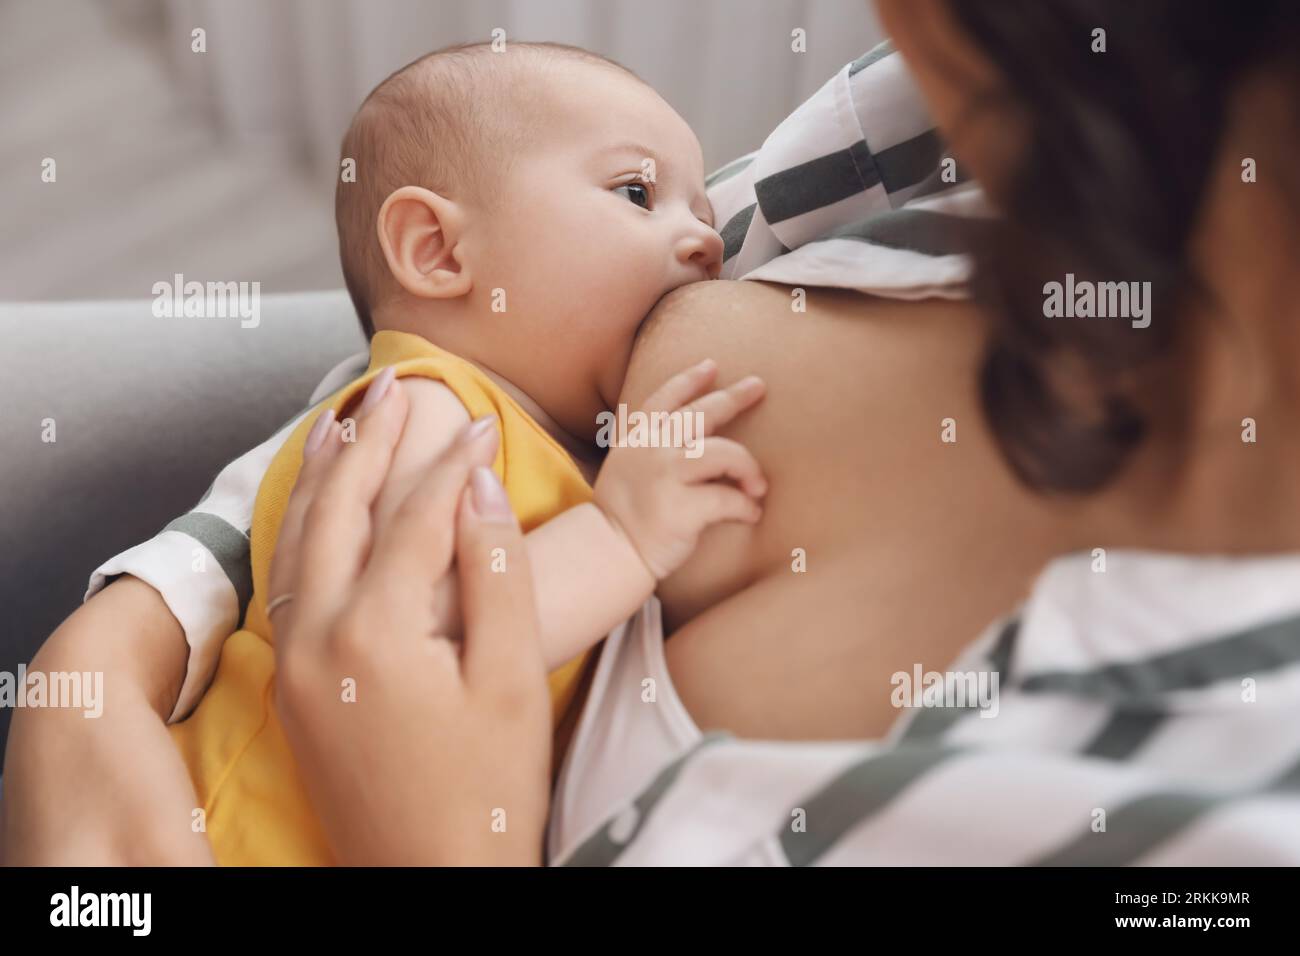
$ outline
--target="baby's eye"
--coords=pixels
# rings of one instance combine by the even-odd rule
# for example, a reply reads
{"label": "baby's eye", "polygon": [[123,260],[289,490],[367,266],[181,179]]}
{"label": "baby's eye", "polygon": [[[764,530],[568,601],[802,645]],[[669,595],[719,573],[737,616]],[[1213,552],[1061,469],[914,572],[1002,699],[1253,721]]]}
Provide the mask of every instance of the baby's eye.
{"label": "baby's eye", "polygon": [[649,209],[651,205],[651,199],[649,190],[645,184],[633,181],[614,188],[614,192],[623,194],[634,204],[642,208]]}

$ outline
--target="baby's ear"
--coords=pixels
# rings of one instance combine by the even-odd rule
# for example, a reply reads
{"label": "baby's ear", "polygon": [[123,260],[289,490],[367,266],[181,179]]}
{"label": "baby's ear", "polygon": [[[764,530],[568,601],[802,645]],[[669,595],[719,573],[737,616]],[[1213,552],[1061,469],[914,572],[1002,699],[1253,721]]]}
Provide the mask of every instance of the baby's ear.
{"label": "baby's ear", "polygon": [[415,186],[403,186],[390,194],[382,205],[377,218],[378,237],[388,267],[395,280],[409,293],[420,298],[454,298],[467,294],[472,287],[472,280],[458,245],[465,220],[464,210],[457,203],[430,190]]}

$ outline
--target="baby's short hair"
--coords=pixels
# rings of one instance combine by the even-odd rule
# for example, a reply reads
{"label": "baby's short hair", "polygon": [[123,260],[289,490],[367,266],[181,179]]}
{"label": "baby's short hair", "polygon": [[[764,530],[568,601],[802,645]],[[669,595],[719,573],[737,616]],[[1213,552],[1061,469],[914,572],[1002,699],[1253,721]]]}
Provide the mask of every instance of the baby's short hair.
{"label": "baby's short hair", "polygon": [[634,76],[624,66],[591,51],[563,44],[509,41],[504,51],[496,52],[490,42],[454,45],[426,54],[387,77],[372,90],[355,114],[342,141],[340,171],[352,159],[356,177],[340,176],[336,189],[335,214],[343,276],[367,339],[374,335],[373,309],[395,285],[388,271],[376,230],[378,212],[388,195],[404,185],[418,185],[454,198],[468,195],[485,202],[495,194],[490,184],[528,144],[541,112],[530,108],[537,70],[553,60],[577,60],[614,68]]}

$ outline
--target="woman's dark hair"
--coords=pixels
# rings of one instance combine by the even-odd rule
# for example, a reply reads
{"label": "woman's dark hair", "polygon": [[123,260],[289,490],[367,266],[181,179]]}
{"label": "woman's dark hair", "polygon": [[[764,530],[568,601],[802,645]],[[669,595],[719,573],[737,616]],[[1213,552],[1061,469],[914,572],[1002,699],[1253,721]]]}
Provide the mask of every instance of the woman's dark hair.
{"label": "woman's dark hair", "polygon": [[[1180,330],[1174,314],[1198,286],[1189,258],[1189,245],[1229,118],[1230,99],[1242,78],[1259,66],[1300,64],[1300,1],[1246,2],[1179,0],[948,0],[959,26],[1000,72],[1028,126],[1027,146],[999,199],[1005,216],[976,251],[976,295],[991,306],[994,324],[980,376],[982,406],[1004,454],[1023,482],[1044,491],[1088,492],[1107,484],[1148,432],[1148,423],[1126,384],[1147,364],[1172,352]],[[1081,281],[1150,281],[1151,325],[1141,329],[1124,320],[1048,318],[1044,314],[1044,282],[1063,282],[1068,271]],[[1062,395],[1051,373],[1063,358],[1093,397],[1082,403]],[[1093,52],[1095,28],[1105,30],[1105,52]],[[1291,175],[1294,171],[1273,169],[1267,175]]]}

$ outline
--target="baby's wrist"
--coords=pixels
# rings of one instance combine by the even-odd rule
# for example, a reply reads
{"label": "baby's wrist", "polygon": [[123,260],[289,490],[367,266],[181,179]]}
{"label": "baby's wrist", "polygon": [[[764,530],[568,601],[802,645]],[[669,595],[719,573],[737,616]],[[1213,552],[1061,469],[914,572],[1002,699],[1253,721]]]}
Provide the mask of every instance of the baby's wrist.
{"label": "baby's wrist", "polygon": [[618,517],[616,509],[607,507],[604,503],[597,501],[592,503],[603,520],[614,543],[614,550],[623,556],[623,561],[637,572],[643,573],[648,584],[648,592],[652,593],[660,577],[645,556],[645,553],[626,523]]}

